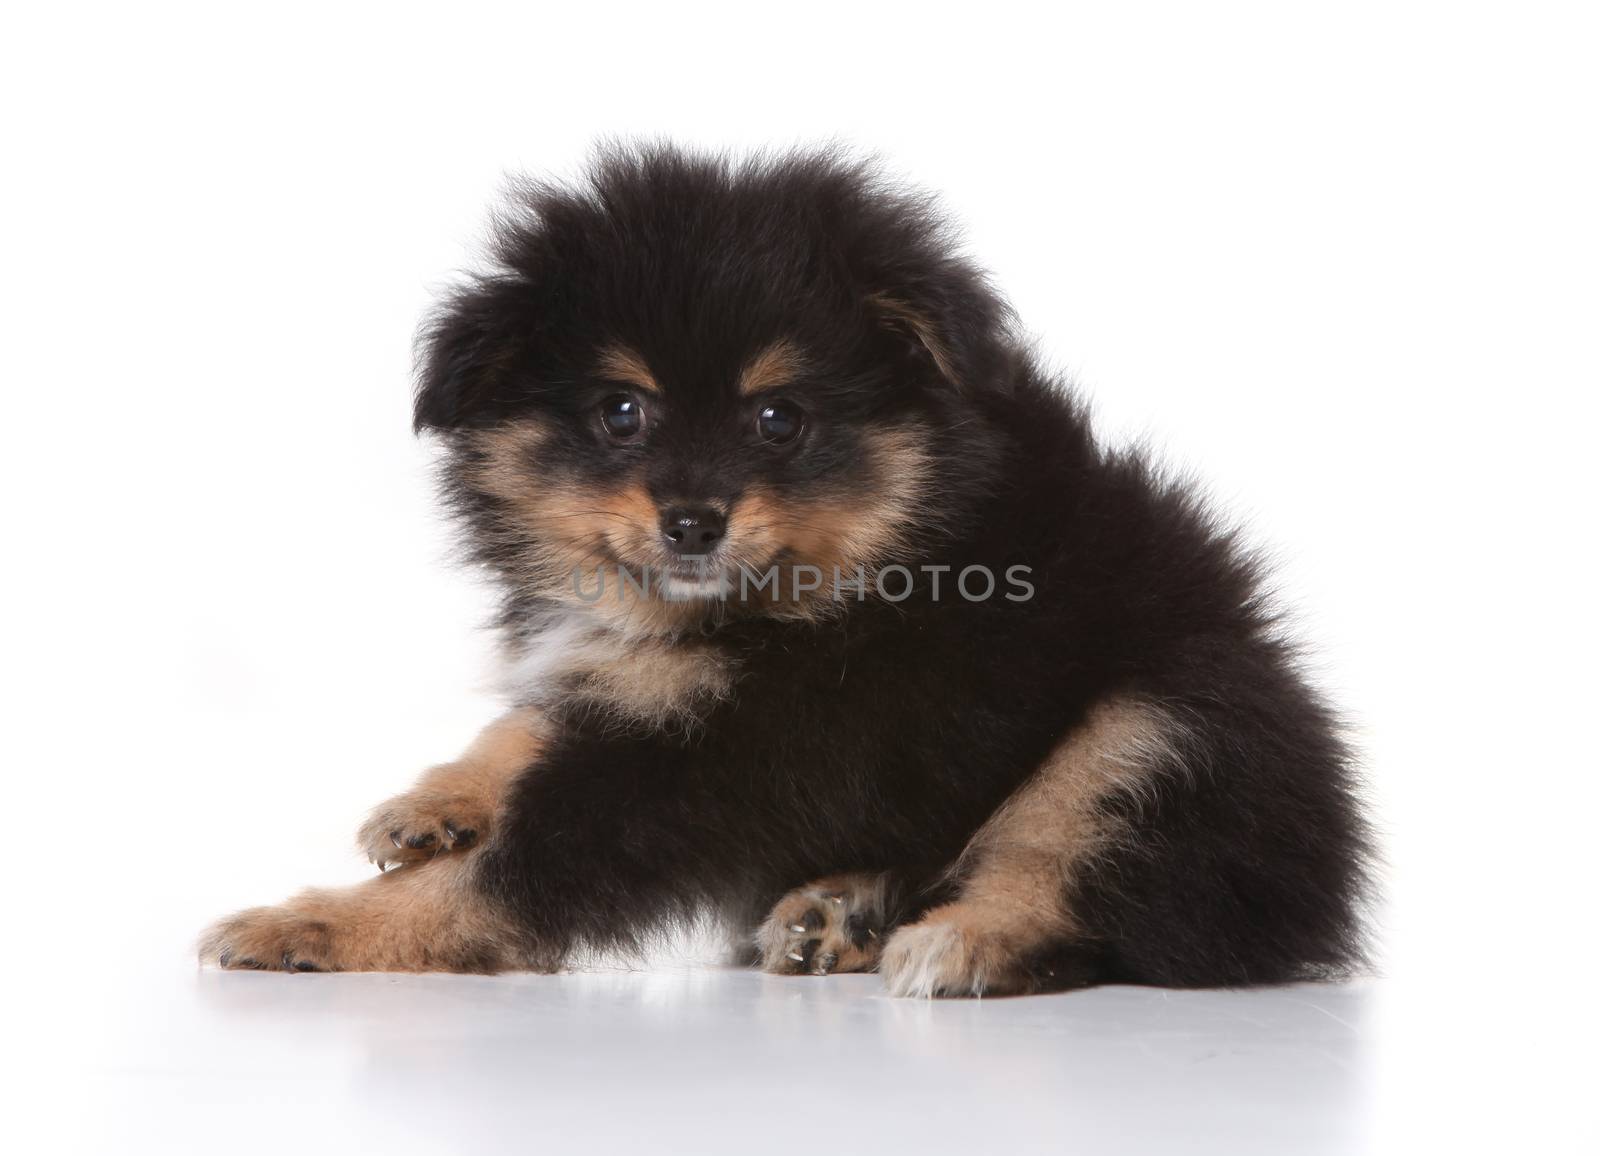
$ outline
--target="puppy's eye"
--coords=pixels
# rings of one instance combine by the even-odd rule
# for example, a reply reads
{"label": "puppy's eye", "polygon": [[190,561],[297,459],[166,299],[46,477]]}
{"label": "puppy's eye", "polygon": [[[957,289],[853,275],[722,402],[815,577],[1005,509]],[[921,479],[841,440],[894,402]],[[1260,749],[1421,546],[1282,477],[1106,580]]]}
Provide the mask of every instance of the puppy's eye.
{"label": "puppy's eye", "polygon": [[759,411],[757,423],[760,436],[769,444],[780,445],[792,442],[801,432],[804,422],[804,414],[799,407],[790,402],[779,400],[766,405]]}
{"label": "puppy's eye", "polygon": [[639,402],[630,396],[617,395],[602,402],[599,409],[601,424],[608,436],[617,441],[628,441],[637,437],[644,428],[644,412]]}

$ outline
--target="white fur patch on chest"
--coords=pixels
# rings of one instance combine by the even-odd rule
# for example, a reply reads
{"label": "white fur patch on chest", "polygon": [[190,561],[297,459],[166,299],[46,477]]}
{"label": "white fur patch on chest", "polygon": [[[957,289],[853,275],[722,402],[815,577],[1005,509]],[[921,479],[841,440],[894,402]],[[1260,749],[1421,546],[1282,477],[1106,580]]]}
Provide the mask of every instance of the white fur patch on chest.
{"label": "white fur patch on chest", "polygon": [[659,727],[696,721],[713,705],[731,695],[735,672],[729,658],[702,641],[629,635],[576,610],[552,617],[530,636],[509,646],[500,680],[506,693],[517,702],[549,706],[567,705],[601,711],[624,723]]}

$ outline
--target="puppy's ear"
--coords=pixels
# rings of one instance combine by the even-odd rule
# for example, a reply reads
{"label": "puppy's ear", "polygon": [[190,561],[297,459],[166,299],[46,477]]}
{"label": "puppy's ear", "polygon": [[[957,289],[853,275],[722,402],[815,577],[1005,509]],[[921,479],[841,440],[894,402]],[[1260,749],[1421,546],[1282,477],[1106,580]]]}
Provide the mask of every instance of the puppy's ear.
{"label": "puppy's ear", "polygon": [[527,314],[526,286],[510,279],[482,279],[454,293],[426,322],[417,342],[417,382],[414,401],[414,430],[452,429],[490,421],[506,399],[509,373],[526,337],[513,331],[507,319]]}
{"label": "puppy's ear", "polygon": [[867,292],[864,305],[877,323],[903,340],[914,356],[947,384],[966,394],[1004,387],[1009,378],[1008,310],[977,273],[962,269],[943,272],[940,276]]}

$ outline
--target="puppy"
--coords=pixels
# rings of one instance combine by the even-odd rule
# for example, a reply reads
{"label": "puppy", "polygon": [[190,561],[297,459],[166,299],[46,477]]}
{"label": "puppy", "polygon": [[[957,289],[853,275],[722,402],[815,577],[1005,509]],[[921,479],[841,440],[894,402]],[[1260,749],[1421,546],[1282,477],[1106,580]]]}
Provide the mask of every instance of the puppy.
{"label": "puppy", "polygon": [[586,951],[639,951],[655,933],[710,916],[746,937],[750,961],[784,975],[877,970],[899,996],[977,996],[1125,982],[1187,987],[1271,983],[1343,973],[1357,963],[1368,841],[1334,715],[1307,685],[1265,599],[1259,565],[1197,500],[1139,456],[1097,444],[1079,402],[1031,359],[1006,307],[926,197],[890,186],[872,166],[826,150],[735,162],[659,146],[603,152],[581,185],[524,187],[499,221],[492,270],[458,288],[424,328],[414,419],[448,447],[443,486],[476,560],[499,582],[510,708],[466,753],[372,813],[359,838],[381,873],[367,882],[237,914],[205,935],[202,956],[228,968],[493,972],[558,969]]}

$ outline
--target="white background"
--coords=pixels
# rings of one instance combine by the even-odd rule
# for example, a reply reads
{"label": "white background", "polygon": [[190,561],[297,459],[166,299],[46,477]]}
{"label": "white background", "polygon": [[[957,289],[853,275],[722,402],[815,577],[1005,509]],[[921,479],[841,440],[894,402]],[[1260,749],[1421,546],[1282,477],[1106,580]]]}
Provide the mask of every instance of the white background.
{"label": "white background", "polygon": [[[1197,477],[1281,559],[1281,589],[1320,656],[1319,675],[1356,721],[1390,862],[1369,1100],[1375,1146],[1442,1132],[1486,1143],[1575,1144],[1592,1086],[1594,561],[1593,465],[1600,251],[1595,17],[1589,5],[808,5],[405,6],[33,6],[10,13],[0,57],[3,277],[5,775],[9,785],[8,1058],[34,1078],[43,1137],[129,1092],[138,1005],[194,985],[191,937],[218,912],[367,873],[349,843],[362,812],[459,748],[490,715],[485,592],[449,560],[450,534],[432,509],[428,448],[409,435],[410,338],[432,295],[471,259],[506,172],[573,173],[602,133],[741,148],[836,138],[882,153],[894,172],[941,191],[1052,363],[1074,376],[1112,439],[1143,438]],[[200,1063],[228,1065],[227,1038],[209,1039]]]}

